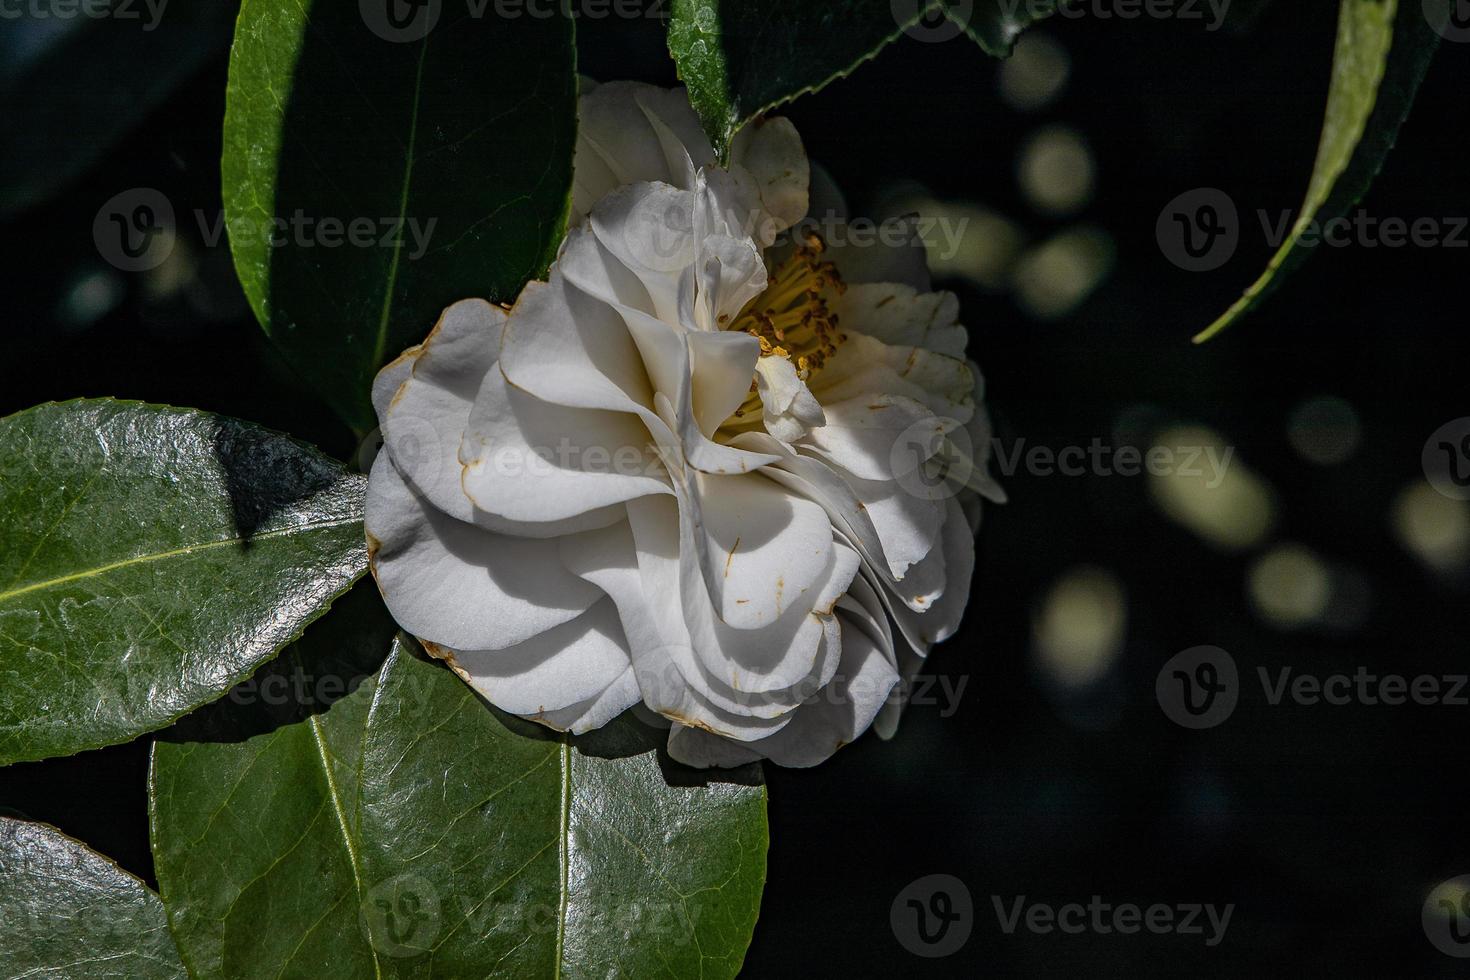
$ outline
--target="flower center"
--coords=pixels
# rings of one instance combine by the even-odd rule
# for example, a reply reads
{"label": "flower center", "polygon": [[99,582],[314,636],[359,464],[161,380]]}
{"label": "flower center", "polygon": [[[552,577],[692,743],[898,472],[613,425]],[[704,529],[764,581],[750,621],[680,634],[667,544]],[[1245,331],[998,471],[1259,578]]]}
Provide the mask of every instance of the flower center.
{"label": "flower center", "polygon": [[[833,263],[820,259],[827,246],[816,232],[808,232],[805,245],[799,247],[772,272],[766,289],[755,297],[724,329],[745,331],[760,341],[761,357],[782,357],[792,362],[800,379],[809,382],[847,337],[838,328],[838,316],[828,307],[825,291],[830,288],[841,294],[847,288]],[[752,418],[759,421],[761,404],[756,382],[752,380],[749,397],[724,425],[741,426]]]}

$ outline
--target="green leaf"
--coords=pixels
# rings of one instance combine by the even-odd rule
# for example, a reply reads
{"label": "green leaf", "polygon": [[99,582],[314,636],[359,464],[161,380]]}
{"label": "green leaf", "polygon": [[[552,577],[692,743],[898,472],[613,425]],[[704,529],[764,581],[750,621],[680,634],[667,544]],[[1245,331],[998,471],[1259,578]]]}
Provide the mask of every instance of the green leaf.
{"label": "green leaf", "polygon": [[144,885],[108,860],[49,826],[0,816],[0,976],[8,980],[156,980],[187,976],[167,929],[162,901]]}
{"label": "green leaf", "polygon": [[92,165],[228,45],[234,12],[232,4],[218,0],[177,0],[149,5],[140,1],[113,4],[107,17],[77,16],[33,16],[15,4],[0,33],[0,215],[43,202]]}
{"label": "green leaf", "polygon": [[1345,213],[1361,198],[1377,175],[1391,149],[1437,46],[1454,0],[1403,0],[1341,0],[1332,78],[1321,139],[1307,193],[1292,231],[1262,274],[1227,311],[1193,339],[1203,343],[1256,307],[1283,278],[1311,254],[1314,248],[1301,244],[1304,231]]}
{"label": "green leaf", "polygon": [[[912,16],[891,0],[673,0],[667,40],[680,77],[720,159],[726,159],[731,140],[742,125],[759,114],[846,75],[921,19],[926,10],[915,0],[908,3]],[[906,15],[895,17],[895,8]]]}
{"label": "green leaf", "polygon": [[[941,0],[941,4],[952,22],[961,27],[986,53],[999,58],[1009,57],[1020,35],[1033,24],[1053,15],[1061,4],[1058,0]],[[936,41],[944,36],[943,32],[935,32]]]}
{"label": "green leaf", "polygon": [[1021,31],[1056,10],[1053,0],[866,0],[673,0],[667,42],[695,109],[720,159],[726,161],[732,138],[746,122],[766,111],[845,76],[905,33],[920,41],[943,42],[965,31],[990,55],[1008,57]]}
{"label": "green leaf", "polygon": [[625,716],[581,739],[561,736],[493,711],[444,667],[397,649],[386,665],[367,725],[361,786],[362,864],[370,898],[366,917],[386,974],[397,976],[735,977],[758,915],[767,843],[765,791],[756,768],[738,774],[747,784],[706,782],[706,774],[679,767],[656,749],[662,735]]}
{"label": "green leaf", "polygon": [[[238,275],[255,314],[301,376],[351,424],[363,431],[375,424],[368,394],[376,369],[429,332],[443,308],[468,296],[511,302],[527,280],[543,274],[560,242],[569,206],[577,108],[571,20],[548,6],[542,15],[498,16],[493,3],[363,4],[333,0],[244,0],[232,52],[226,100],[222,173],[227,225]],[[387,19],[393,12],[412,14],[404,31]],[[344,232],[358,224],[356,244]]]}
{"label": "green leaf", "polygon": [[156,871],[180,950],[195,976],[237,978],[374,976],[376,957],[360,926],[356,811],[358,758],[377,673],[395,631],[371,582],[363,582],[284,654],[225,699],[190,716],[155,742],[150,779],[151,832]]}
{"label": "green leaf", "polygon": [[220,696],[292,640],[366,569],[366,549],[361,523],[365,482],[313,450],[276,433],[203,412],[103,399],[46,404],[0,420],[0,764],[63,755],[129,740]]}

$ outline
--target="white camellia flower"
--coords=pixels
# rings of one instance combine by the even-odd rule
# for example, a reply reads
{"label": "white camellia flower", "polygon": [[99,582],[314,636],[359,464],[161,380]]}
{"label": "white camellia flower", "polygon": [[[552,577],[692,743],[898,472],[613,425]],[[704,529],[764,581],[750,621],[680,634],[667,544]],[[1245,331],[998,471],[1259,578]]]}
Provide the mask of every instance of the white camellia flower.
{"label": "white camellia flower", "polygon": [[720,169],[683,91],[612,82],[582,92],[571,227],[547,282],[531,282],[510,310],[472,299],[450,306],[425,342],[382,370],[373,390],[385,442],[371,473],[366,519],[373,570],[394,618],[501,710],[576,733],[594,729],[639,703],[669,722],[668,752],[688,765],[728,767],[764,757],[791,767],[817,764],[874,723],[892,733],[904,684],[933,644],[954,634],[968,599],[980,493],[1000,499],[985,471],[990,439],[978,370],[968,360],[954,296],[930,291],[921,244],[856,244],[835,216],[820,234],[798,229],[796,246],[776,239],[808,214],[809,166],[796,131],[784,118],[755,122],[737,137],[728,169]]}

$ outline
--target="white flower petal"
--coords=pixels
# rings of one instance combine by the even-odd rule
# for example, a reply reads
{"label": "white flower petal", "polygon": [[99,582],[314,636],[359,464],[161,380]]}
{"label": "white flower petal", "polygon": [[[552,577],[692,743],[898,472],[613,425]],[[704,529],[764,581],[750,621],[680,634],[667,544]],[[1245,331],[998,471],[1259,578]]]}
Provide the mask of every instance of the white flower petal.
{"label": "white flower petal", "polygon": [[922,404],[902,395],[880,394],[824,405],[827,425],[809,432],[802,444],[861,479],[872,480],[892,480],[914,472],[939,446],[938,438],[957,426],[955,420],[938,417]]}
{"label": "white flower petal", "polygon": [[666,324],[681,324],[680,309],[681,280],[692,275],[701,249],[694,230],[695,192],[660,183],[639,183],[621,187],[602,198],[590,214],[591,228],[602,246],[639,279],[647,292],[652,308],[643,310]]}
{"label": "white flower petal", "polygon": [[813,380],[812,389],[823,402],[843,401],[878,392],[903,395],[925,405],[936,415],[951,418],[960,423],[968,422],[974,412],[975,382],[969,363],[963,359],[917,347],[887,344],[850,329],[847,337]]}
{"label": "white flower petal", "polygon": [[957,296],[947,291],[930,292],[902,282],[865,281],[854,278],[845,266],[838,266],[849,284],[848,289],[829,300],[846,331],[860,333],[889,345],[921,348],[959,358],[964,357],[968,338],[967,331],[958,323],[959,307]]}
{"label": "white flower petal", "polygon": [[462,521],[474,521],[473,506],[460,487],[459,448],[481,380],[496,364],[500,342],[500,331],[507,318],[505,312],[482,300],[465,300],[447,308],[411,363],[409,376],[404,380],[383,416],[382,427],[385,448],[409,483],[439,509]]}
{"label": "white flower petal", "polygon": [[[975,383],[975,395],[976,409],[965,428],[973,465],[970,484],[980,495],[994,503],[1003,504],[1008,500],[1003,488],[990,476],[989,466],[994,444],[993,430],[990,417],[983,401],[984,381],[978,365],[971,360],[970,366]],[[978,529],[978,515],[971,520],[972,529]]]}
{"label": "white flower petal", "polygon": [[753,120],[739,131],[732,142],[730,157],[732,170],[745,170],[751,175],[763,210],[770,218],[757,229],[756,239],[762,247],[770,245],[775,235],[799,221],[808,212],[808,191],[811,173],[804,147],[794,126],[784,116]]}
{"label": "white flower petal", "polygon": [[776,622],[786,608],[794,604],[809,606],[815,596],[807,594],[818,584],[832,561],[831,524],[821,506],[792,494],[760,475],[726,477],[701,474],[696,484],[703,516],[703,573],[720,620],[738,629],[751,629]]}
{"label": "white flower petal", "polygon": [[[571,407],[636,412],[651,405],[651,389],[640,355],[616,311],[604,303],[567,286],[558,269],[549,283],[529,283],[524,289],[503,331],[499,365],[502,373],[516,387],[544,401]],[[597,252],[584,249],[576,253],[591,262]],[[590,239],[590,235],[574,233],[571,238]]]}
{"label": "white flower petal", "polygon": [[574,164],[574,221],[587,214],[599,200],[619,186],[644,181],[675,183],[684,177],[684,159],[697,168],[714,162],[713,151],[683,89],[664,89],[638,82],[614,81],[580,89],[578,135]]}
{"label": "white flower petal", "polygon": [[547,712],[535,720],[554,729],[580,734],[599,728],[607,724],[629,709],[639,706],[641,696],[634,669],[630,666],[618,678],[596,697],[588,701]]}
{"label": "white flower petal", "polygon": [[565,519],[645,495],[669,492],[667,479],[648,432],[637,417],[620,413],[553,405],[510,386],[501,372],[491,371],[477,397],[461,449],[464,493],[481,509],[517,521],[551,521]]}
{"label": "white flower petal", "polygon": [[614,603],[604,596],[579,616],[514,645],[494,650],[449,650],[441,654],[474,689],[504,711],[542,722],[548,714],[572,707],[589,706],[632,669],[627,645]]}
{"label": "white flower petal", "polygon": [[371,392],[371,399],[380,425],[393,400],[402,384],[411,374],[414,362],[421,350],[420,344],[407,349],[396,359],[383,367],[375,377]]}
{"label": "white flower petal", "polygon": [[365,518],[373,569],[388,608],[402,628],[428,641],[457,649],[498,649],[516,644],[580,615],[599,597],[599,591],[570,573],[558,562],[556,542],[501,536],[456,520],[440,512],[410,488],[386,454],[380,454],[370,475]]}
{"label": "white flower petal", "polygon": [[700,431],[707,436],[712,436],[722,423],[732,415],[747,398],[759,353],[759,344],[756,338],[742,332],[693,333],[687,335],[691,362],[692,389],[691,394],[692,409]]}
{"label": "white flower petal", "polygon": [[897,481],[868,481],[850,477],[847,481],[863,504],[881,540],[890,571],[895,579],[903,580],[909,567],[925,558],[936,544],[945,513],[943,502],[912,493]]}
{"label": "white flower petal", "polygon": [[[913,567],[917,570],[937,565],[940,577],[939,594],[919,605],[909,602],[909,609],[893,609],[896,622],[917,649],[926,651],[929,645],[947,640],[957,629],[967,606],[975,560],[973,531],[956,497],[945,500],[945,518],[942,530],[942,548],[937,548],[922,562]],[[896,588],[903,589],[916,575],[907,576]]]}
{"label": "white flower petal", "polygon": [[711,744],[715,736],[676,725],[669,735],[668,749],[672,757],[687,764],[703,766],[741,764],[747,751],[787,767],[808,767],[820,764],[867,729],[901,678],[884,650],[865,632],[844,621],[842,632],[842,659],[833,682],[792,713],[791,722],[773,735],[735,747]]}
{"label": "white flower petal", "polygon": [[798,375],[795,367],[787,358],[776,356],[760,357],[756,367],[756,380],[763,411],[763,423],[768,433],[787,445],[795,442],[812,429],[825,425],[827,421],[821,404]]}

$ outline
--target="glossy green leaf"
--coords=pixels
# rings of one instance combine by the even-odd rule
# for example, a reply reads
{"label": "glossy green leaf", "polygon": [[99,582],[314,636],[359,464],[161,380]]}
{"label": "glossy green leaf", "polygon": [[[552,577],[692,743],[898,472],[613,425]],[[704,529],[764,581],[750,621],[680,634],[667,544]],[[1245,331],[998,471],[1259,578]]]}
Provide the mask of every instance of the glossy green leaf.
{"label": "glossy green leaf", "polygon": [[726,158],[734,134],[753,117],[840,78],[905,34],[920,42],[941,43],[968,32],[990,55],[1008,56],[1023,29],[1056,9],[1050,0],[1030,4],[1019,0],[672,0],[667,43],[692,102],[721,160]]}
{"label": "glossy green leaf", "polygon": [[1290,234],[1267,265],[1267,269],[1224,314],[1193,339],[1200,344],[1255,308],[1289,272],[1311,255],[1313,248],[1303,243],[1303,233],[1347,212],[1365,193],[1382,166],[1409,111],[1450,15],[1451,0],[1341,0],[1332,77],[1321,139],[1307,193]]}
{"label": "glossy green leaf", "polygon": [[363,582],[284,654],[230,694],[165,732],[155,745],[150,780],[151,830],[156,872],[180,949],[194,976],[244,978],[374,977],[376,957],[361,928],[356,819],[358,756],[378,672],[395,631],[372,582]]}
{"label": "glossy green leaf", "polygon": [[732,137],[744,123],[763,112],[847,74],[920,20],[926,10],[916,1],[893,3],[888,0],[672,0],[667,43],[694,107],[720,158],[726,158]]}
{"label": "glossy green leaf", "polygon": [[223,193],[233,256],[247,297],[265,329],[305,381],[360,431],[374,425],[369,386],[376,369],[427,334],[445,306],[468,296],[511,302],[527,280],[543,273],[559,244],[568,211],[577,107],[571,20],[552,7],[499,17],[495,4],[356,2],[340,0],[244,0],[231,57],[224,132]]}
{"label": "glossy green leaf", "polygon": [[162,902],[143,883],[78,842],[45,825],[0,816],[0,978],[10,980],[162,980],[187,976],[167,929]]}
{"label": "glossy green leaf", "polygon": [[45,4],[10,4],[0,35],[0,215],[42,202],[92,165],[228,45],[235,7],[225,0],[171,0],[149,4],[136,0],[131,3],[112,2],[106,17],[80,16],[62,17],[63,8]]}
{"label": "glossy green leaf", "polygon": [[366,549],[361,523],[365,480],[286,436],[209,413],[103,399],[46,404],[0,420],[0,764],[63,755],[132,739],[222,695],[288,643],[366,569]]}
{"label": "glossy green leaf", "polygon": [[658,748],[662,735],[627,716],[580,739],[561,736],[493,711],[444,667],[399,649],[386,664],[367,726],[361,785],[362,868],[369,897],[365,916],[386,975],[409,977],[732,977],[738,972],[756,920],[764,878],[767,841],[765,791],[757,768],[740,772],[742,783],[709,781],[708,775],[672,764]]}

